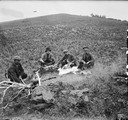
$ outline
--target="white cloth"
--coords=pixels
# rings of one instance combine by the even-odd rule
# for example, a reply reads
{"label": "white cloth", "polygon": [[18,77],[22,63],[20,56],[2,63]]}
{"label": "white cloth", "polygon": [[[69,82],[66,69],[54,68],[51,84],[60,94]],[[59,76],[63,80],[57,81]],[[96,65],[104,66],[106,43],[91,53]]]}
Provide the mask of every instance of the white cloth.
{"label": "white cloth", "polygon": [[77,67],[73,67],[71,68],[66,68],[68,69],[64,68],[66,69],[60,68],[58,69],[59,73],[60,76],[65,74],[72,73],[76,74],[77,70],[78,71]]}

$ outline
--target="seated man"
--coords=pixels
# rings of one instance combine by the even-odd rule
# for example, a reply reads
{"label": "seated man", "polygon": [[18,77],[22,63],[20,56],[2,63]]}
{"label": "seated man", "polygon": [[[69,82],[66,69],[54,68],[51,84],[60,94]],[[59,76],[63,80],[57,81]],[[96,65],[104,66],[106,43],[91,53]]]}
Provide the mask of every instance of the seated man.
{"label": "seated man", "polygon": [[44,66],[42,67],[51,65],[55,64],[54,57],[53,59],[53,54],[51,53],[51,49],[48,47],[47,47],[44,54],[42,56],[40,60],[41,64],[41,66]]}
{"label": "seated man", "polygon": [[27,78],[27,74],[25,73],[23,68],[20,62],[21,58],[19,56],[15,56],[14,59],[14,61],[8,70],[8,77],[10,80],[10,81],[19,83],[23,83],[23,81],[19,78],[21,77],[23,79]]}
{"label": "seated man", "polygon": [[90,68],[94,66],[94,60],[92,56],[88,51],[89,51],[89,48],[88,47],[84,47],[83,49],[84,53],[83,52],[82,58],[79,63],[78,69],[84,70]]}
{"label": "seated man", "polygon": [[65,50],[63,51],[64,55],[63,58],[60,60],[57,66],[61,65],[61,68],[66,65],[70,65],[70,67],[76,66],[76,61],[73,55],[69,54],[68,51],[69,50]]}

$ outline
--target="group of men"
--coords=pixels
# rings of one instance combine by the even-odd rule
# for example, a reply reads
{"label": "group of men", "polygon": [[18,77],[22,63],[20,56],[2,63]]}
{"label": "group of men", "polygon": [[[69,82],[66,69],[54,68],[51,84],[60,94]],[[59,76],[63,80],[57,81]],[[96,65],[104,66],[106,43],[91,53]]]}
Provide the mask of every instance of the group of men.
{"label": "group of men", "polygon": [[[87,47],[83,47],[83,54],[81,60],[80,59],[79,64],[76,59],[73,55],[68,52],[68,50],[64,50],[63,53],[64,54],[61,60],[57,63],[57,67],[59,67],[63,68],[63,66],[68,65],[70,65],[70,67],[77,66],[79,67],[77,68],[83,70],[87,68],[92,68],[90,67],[94,66],[94,60],[93,56],[89,53],[89,48]],[[46,48],[45,52],[42,56],[40,60],[41,67],[42,65],[43,67],[46,66],[55,64],[55,62],[52,52],[51,54],[51,50],[48,46],[48,48]]]}
{"label": "group of men", "polygon": [[[63,68],[66,64],[67,65],[71,67],[76,66],[79,68],[77,69],[83,70],[88,69],[94,66],[94,60],[93,56],[89,53],[89,49],[88,47],[84,47],[83,49],[83,53],[82,57],[78,63],[77,61],[73,55],[68,52],[68,50],[64,50],[63,53],[64,54],[61,60],[57,63],[57,67],[59,68],[59,67]],[[8,78],[11,80],[9,81],[21,83],[24,82],[21,80],[27,78],[27,74],[25,73],[23,68],[20,62],[21,60],[21,58],[19,56],[15,56],[14,59],[14,61],[8,70]],[[47,47],[44,54],[42,56],[40,60],[39,60],[41,67],[43,67],[53,65],[55,64],[55,60],[52,53],[50,48],[48,47]]]}

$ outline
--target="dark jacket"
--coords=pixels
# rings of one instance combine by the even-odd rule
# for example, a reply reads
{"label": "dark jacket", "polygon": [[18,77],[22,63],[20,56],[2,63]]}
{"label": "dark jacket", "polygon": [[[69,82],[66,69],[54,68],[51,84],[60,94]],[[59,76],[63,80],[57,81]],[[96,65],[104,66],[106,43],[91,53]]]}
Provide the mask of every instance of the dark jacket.
{"label": "dark jacket", "polygon": [[54,61],[53,54],[51,53],[47,53],[47,52],[42,55],[42,60],[45,62],[50,62]]}
{"label": "dark jacket", "polygon": [[22,80],[18,77],[22,76],[20,77],[23,79],[27,77],[27,74],[24,73],[24,70],[21,64],[19,62],[18,64],[12,63],[12,64],[8,70],[8,77],[12,82],[16,82],[20,83],[21,81]]}
{"label": "dark jacket", "polygon": [[82,60],[84,60],[86,62],[90,62],[88,61],[94,60],[91,54],[86,52],[86,54],[85,52],[82,56]]}
{"label": "dark jacket", "polygon": [[[86,52],[83,54],[81,61],[79,62],[78,69],[85,70],[86,68],[92,68],[94,66],[94,59],[90,53]],[[86,63],[83,63],[83,61],[86,62]],[[88,64],[87,62],[89,62]],[[87,64],[86,64],[87,63]]]}
{"label": "dark jacket", "polygon": [[73,55],[69,54],[65,54],[67,55],[64,55],[62,59],[59,61],[58,65],[61,64],[65,65],[66,64],[69,62],[67,61],[72,62],[76,64],[76,61]]}

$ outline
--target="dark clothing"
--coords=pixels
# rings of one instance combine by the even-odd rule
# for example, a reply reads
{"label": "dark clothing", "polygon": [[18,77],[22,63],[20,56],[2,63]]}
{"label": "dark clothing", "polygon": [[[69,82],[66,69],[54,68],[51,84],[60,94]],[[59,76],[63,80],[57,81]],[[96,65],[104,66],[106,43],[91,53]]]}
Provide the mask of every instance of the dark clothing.
{"label": "dark clothing", "polygon": [[[78,67],[80,69],[84,70],[86,68],[88,69],[88,68],[90,68],[94,66],[94,60],[92,56],[90,53],[87,53],[87,52],[83,54],[81,61],[79,62],[79,66]],[[87,63],[88,61],[89,63]],[[85,61],[83,62],[83,61]],[[85,62],[85,63],[84,63]]]}
{"label": "dark clothing", "polygon": [[52,53],[49,52],[48,54],[47,52],[43,54],[42,57],[43,62],[41,62],[41,66],[45,66],[46,65],[47,66],[55,64],[55,63]]}
{"label": "dark clothing", "polygon": [[56,64],[55,63],[54,59],[53,61],[46,61],[44,62],[40,61],[40,65],[44,67],[44,66],[48,66]]}
{"label": "dark clothing", "polygon": [[45,62],[48,61],[46,62],[50,62],[54,60],[53,55],[51,52],[47,53],[47,52],[43,54],[42,56],[42,60]]}
{"label": "dark clothing", "polygon": [[82,59],[83,60],[86,62],[88,62],[92,60],[93,60],[93,58],[91,54],[86,52],[86,53],[83,54]]}
{"label": "dark clothing", "polygon": [[84,64],[81,60],[79,63],[78,69],[85,70],[87,68],[88,69],[93,67],[94,66],[94,62],[91,62],[87,64]]}
{"label": "dark clothing", "polygon": [[23,79],[27,78],[27,74],[24,73],[24,69],[23,69],[21,64],[20,63],[16,64],[14,62],[8,70],[8,79],[9,77],[10,81],[15,82],[22,83],[22,82],[19,77],[21,76],[22,80]]}
{"label": "dark clothing", "polygon": [[58,64],[58,65],[61,64],[61,68],[62,67],[67,64],[69,63],[73,63],[71,65],[71,67],[76,66],[76,61],[73,55],[69,54],[64,55],[63,57]]}

